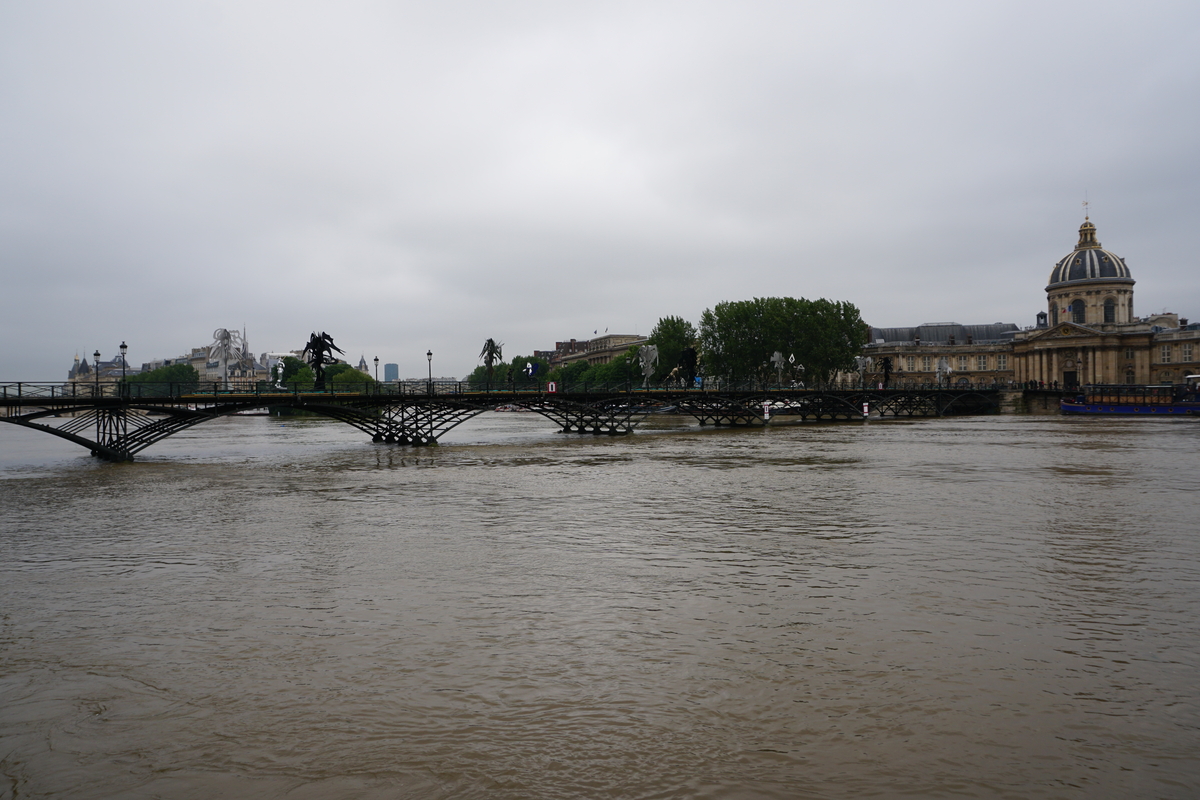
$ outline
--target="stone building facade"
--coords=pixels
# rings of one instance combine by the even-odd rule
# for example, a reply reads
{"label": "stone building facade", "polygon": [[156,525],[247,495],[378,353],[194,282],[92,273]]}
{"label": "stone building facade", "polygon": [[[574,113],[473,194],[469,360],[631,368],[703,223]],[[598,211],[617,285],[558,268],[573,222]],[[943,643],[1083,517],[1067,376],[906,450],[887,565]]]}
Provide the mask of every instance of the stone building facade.
{"label": "stone building facade", "polygon": [[1055,264],[1046,287],[1047,311],[1038,313],[1036,325],[1025,329],[1004,323],[976,326],[947,323],[888,329],[872,328],[865,353],[873,359],[877,371],[884,357],[892,358],[893,382],[920,384],[937,382],[939,361],[950,367],[950,383],[1057,386],[1183,383],[1200,368],[1200,324],[1190,324],[1173,312],[1137,318],[1134,308],[1134,280],[1124,259],[1100,246],[1095,225],[1085,218],[1075,249]]}
{"label": "stone building facade", "polygon": [[535,351],[534,356],[546,357],[552,369],[579,361],[585,361],[590,365],[609,363],[618,356],[622,355],[632,346],[647,342],[647,337],[628,334],[606,334],[588,340],[578,341],[573,339],[566,342],[557,342],[555,351]]}

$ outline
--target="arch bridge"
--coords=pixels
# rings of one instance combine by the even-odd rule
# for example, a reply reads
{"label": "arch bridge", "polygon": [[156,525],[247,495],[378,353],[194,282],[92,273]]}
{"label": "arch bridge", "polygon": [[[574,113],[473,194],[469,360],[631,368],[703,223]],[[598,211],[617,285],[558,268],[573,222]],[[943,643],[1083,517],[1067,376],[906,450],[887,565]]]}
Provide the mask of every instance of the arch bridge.
{"label": "arch bridge", "polygon": [[501,406],[537,412],[556,423],[565,434],[620,435],[631,433],[649,413],[673,413],[691,416],[704,426],[761,426],[777,420],[862,420],[866,410],[880,416],[913,417],[998,413],[1000,401],[998,389],[966,386],[883,389],[801,388],[718,384],[704,389],[564,386],[561,391],[548,391],[546,385],[480,392],[465,383],[431,382],[420,386],[385,384],[339,386],[318,392],[261,385],[255,391],[222,391],[218,385],[150,384],[98,385],[20,382],[0,384],[0,421],[48,433],[88,448],[93,455],[111,461],[132,461],[137,453],[173,434],[209,420],[265,408],[301,411],[332,418],[356,427],[377,442],[421,446],[437,444],[440,437],[469,418]]}

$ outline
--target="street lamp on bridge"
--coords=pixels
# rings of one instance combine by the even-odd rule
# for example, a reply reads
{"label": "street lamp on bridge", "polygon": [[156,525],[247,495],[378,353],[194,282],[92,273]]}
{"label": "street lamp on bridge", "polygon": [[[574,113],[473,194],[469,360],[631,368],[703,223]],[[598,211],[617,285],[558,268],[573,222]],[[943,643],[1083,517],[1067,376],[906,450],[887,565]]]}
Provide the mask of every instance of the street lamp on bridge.
{"label": "street lamp on bridge", "polygon": [[427,350],[427,358],[429,370],[428,375],[427,393],[431,395],[432,393],[432,366],[431,368],[432,360],[432,350]]}
{"label": "street lamp on bridge", "polygon": [[96,395],[99,396],[99,383],[100,377],[99,370],[99,366],[101,355],[100,351],[97,349],[94,353],[94,362],[93,367],[95,375],[95,379]]}
{"label": "street lamp on bridge", "polygon": [[375,379],[378,384],[378,369],[380,358],[377,356],[373,358],[375,369]]}
{"label": "street lamp on bridge", "polygon": [[127,390],[125,382],[126,378],[126,362],[127,344],[123,340],[119,347],[122,369],[122,373],[121,394],[124,395]]}

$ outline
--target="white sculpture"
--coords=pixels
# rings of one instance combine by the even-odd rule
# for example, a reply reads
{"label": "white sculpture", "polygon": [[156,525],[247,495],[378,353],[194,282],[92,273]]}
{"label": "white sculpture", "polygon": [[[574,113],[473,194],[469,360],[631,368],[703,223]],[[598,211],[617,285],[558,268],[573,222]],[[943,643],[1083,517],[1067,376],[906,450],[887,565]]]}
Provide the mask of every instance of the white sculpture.
{"label": "white sculpture", "polygon": [[855,365],[856,371],[859,377],[859,383],[860,387],[865,386],[865,374],[873,368],[873,358],[865,356],[859,356],[855,358]]}
{"label": "white sculpture", "polygon": [[937,385],[940,387],[948,384],[953,371],[946,356],[938,359],[936,374]]}
{"label": "white sculpture", "polygon": [[770,360],[775,366],[777,377],[776,383],[782,386],[782,371],[786,362],[784,357],[780,351],[775,351]]}
{"label": "white sculpture", "polygon": [[650,378],[654,371],[658,361],[658,349],[656,345],[642,345],[638,351],[638,356],[641,368],[644,377],[642,388],[648,388]]}

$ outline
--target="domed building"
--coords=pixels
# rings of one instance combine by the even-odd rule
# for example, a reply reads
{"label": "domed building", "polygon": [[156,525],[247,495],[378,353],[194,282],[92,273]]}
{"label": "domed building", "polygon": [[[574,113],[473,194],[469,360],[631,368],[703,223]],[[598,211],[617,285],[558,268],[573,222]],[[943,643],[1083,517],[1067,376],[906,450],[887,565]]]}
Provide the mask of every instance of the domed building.
{"label": "domed building", "polygon": [[1200,324],[1192,324],[1171,312],[1139,318],[1134,313],[1133,288],[1135,282],[1125,259],[1102,247],[1095,224],[1085,217],[1075,249],[1054,264],[1046,286],[1047,310],[1036,315],[1036,325],[1022,330],[1015,325],[964,326],[950,323],[903,328],[870,328],[870,342],[864,350],[879,364],[884,357],[892,358],[893,380],[915,384],[935,382],[938,363],[951,367],[950,381],[1005,385],[1036,385],[1066,388],[1089,384],[1142,384],[1182,383],[1200,370]]}
{"label": "domed building", "polygon": [[1047,287],[1050,325],[1056,325],[1061,320],[1083,324],[1094,323],[1127,323],[1133,320],[1133,280],[1123,258],[1103,249],[1096,237],[1096,227],[1087,217],[1079,229],[1079,241],[1074,250],[1057,263],[1051,273]]}
{"label": "domed building", "polygon": [[1038,315],[1038,326],[1015,335],[1013,345],[1014,380],[1067,388],[1091,384],[1138,384],[1183,383],[1187,375],[1196,373],[1193,359],[1199,354],[1200,330],[1172,312],[1140,318],[1134,314],[1134,280],[1124,258],[1104,249],[1098,239],[1096,226],[1086,216],[1075,249],[1054,265],[1046,287],[1048,311]]}

